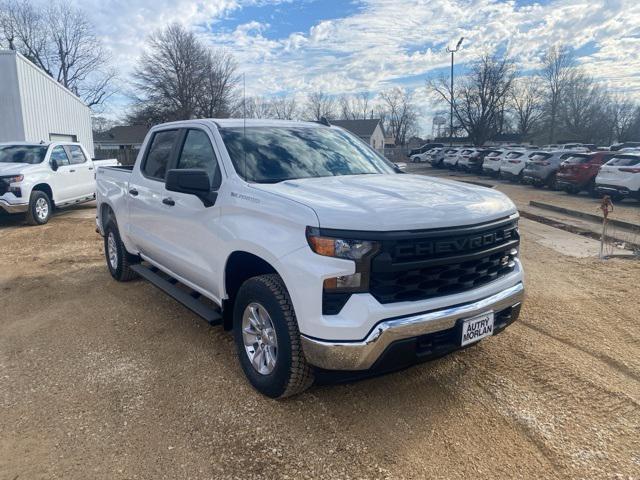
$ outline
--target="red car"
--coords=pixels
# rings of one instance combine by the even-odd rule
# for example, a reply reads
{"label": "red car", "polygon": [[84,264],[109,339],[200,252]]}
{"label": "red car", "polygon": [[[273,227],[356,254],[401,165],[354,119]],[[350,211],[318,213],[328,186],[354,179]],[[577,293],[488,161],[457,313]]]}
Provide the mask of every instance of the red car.
{"label": "red car", "polygon": [[593,196],[597,195],[595,188],[595,179],[601,166],[615,156],[616,152],[604,151],[596,152],[576,153],[563,161],[557,173],[557,186],[569,193],[577,194],[584,190]]}

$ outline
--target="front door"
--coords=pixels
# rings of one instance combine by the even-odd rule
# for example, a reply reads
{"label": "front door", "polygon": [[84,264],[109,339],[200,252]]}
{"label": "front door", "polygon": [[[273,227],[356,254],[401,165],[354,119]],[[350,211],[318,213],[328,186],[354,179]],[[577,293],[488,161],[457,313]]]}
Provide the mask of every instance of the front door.
{"label": "front door", "polygon": [[71,166],[69,157],[63,146],[59,145],[52,148],[49,160],[50,165],[54,160],[58,168],[54,171],[50,178],[51,187],[53,192],[54,202],[59,205],[74,198],[74,186],[77,181],[75,169]]}
{"label": "front door", "polygon": [[186,129],[158,131],[154,133],[140,168],[140,173],[129,186],[136,193],[130,197],[130,235],[142,254],[158,265],[165,268],[219,299],[221,286],[216,283],[217,273],[221,268],[221,258],[218,254],[220,242],[216,229],[220,212],[217,206],[205,207],[202,201],[195,195],[166,191],[164,178],[169,168],[201,168],[207,170],[214,185],[220,184],[221,174],[211,138],[205,129]]}
{"label": "front door", "polygon": [[95,194],[95,175],[93,163],[88,161],[81,147],[77,145],[66,145],[65,149],[68,155],[70,161],[72,173],[75,173],[75,182],[73,186],[73,193],[75,198],[81,198],[91,196]]}
{"label": "front door", "polygon": [[[170,253],[167,257],[167,267],[177,274],[220,299],[221,287],[216,281],[219,272],[223,267],[220,252],[220,238],[218,232],[220,213],[219,203],[206,208],[202,200],[194,195],[165,190],[161,212],[163,231],[169,245]],[[183,131],[181,137],[173,168],[180,169],[202,169],[207,171],[214,189],[221,184],[221,172],[211,138],[206,130],[197,128],[190,128]]]}

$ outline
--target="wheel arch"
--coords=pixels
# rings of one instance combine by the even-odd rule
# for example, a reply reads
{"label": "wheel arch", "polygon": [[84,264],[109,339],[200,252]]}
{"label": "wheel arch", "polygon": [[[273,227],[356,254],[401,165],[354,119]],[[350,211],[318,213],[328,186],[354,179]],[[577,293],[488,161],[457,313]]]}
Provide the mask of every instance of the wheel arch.
{"label": "wheel arch", "polygon": [[55,203],[53,195],[53,191],[51,187],[48,183],[39,183],[33,186],[31,190],[32,192],[35,191],[41,191],[47,194],[47,195],[53,206],[55,206]]}
{"label": "wheel arch", "polygon": [[224,291],[227,297],[223,301],[223,323],[225,330],[231,330],[233,321],[233,308],[236,297],[242,283],[250,278],[260,275],[274,273],[282,276],[273,263],[254,253],[244,250],[234,250],[227,258],[224,269]]}

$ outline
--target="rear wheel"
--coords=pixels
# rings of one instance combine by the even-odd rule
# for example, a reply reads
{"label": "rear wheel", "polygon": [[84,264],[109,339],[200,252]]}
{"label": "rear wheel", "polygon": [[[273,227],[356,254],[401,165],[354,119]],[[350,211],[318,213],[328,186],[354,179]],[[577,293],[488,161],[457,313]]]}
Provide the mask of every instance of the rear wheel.
{"label": "rear wheel", "polygon": [[131,269],[131,265],[139,263],[140,259],[136,256],[128,253],[120,237],[117,226],[110,220],[105,229],[104,244],[105,257],[109,271],[112,277],[117,280],[123,282],[131,280],[138,276],[136,272]]}
{"label": "rear wheel", "polygon": [[596,188],[595,179],[592,179],[589,183],[587,187],[587,191],[590,196],[594,198],[598,198],[600,196]]}
{"label": "rear wheel", "polygon": [[547,185],[550,190],[557,190],[557,178],[555,174],[552,174],[547,181]]}
{"label": "rear wheel", "polygon": [[39,190],[35,190],[31,192],[28,210],[26,218],[28,223],[31,225],[42,225],[47,223],[51,216],[52,212],[52,203],[50,197],[44,192]]}
{"label": "rear wheel", "polygon": [[263,394],[272,398],[283,398],[298,394],[312,385],[314,379],[312,368],[307,363],[302,350],[296,317],[289,295],[280,276],[276,274],[268,274],[250,278],[240,288],[234,306],[234,337],[241,366],[247,378],[254,388]]}

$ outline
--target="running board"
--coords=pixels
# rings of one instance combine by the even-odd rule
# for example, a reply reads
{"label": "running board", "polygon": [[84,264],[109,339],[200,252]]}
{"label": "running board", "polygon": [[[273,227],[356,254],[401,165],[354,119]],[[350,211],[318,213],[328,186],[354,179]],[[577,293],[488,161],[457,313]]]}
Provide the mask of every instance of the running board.
{"label": "running board", "polygon": [[211,325],[217,325],[222,323],[222,316],[219,310],[206,305],[198,300],[200,295],[195,295],[195,292],[187,292],[177,287],[175,279],[168,280],[160,276],[155,268],[152,269],[141,264],[136,264],[129,267],[143,278],[179,302],[204,319]]}

